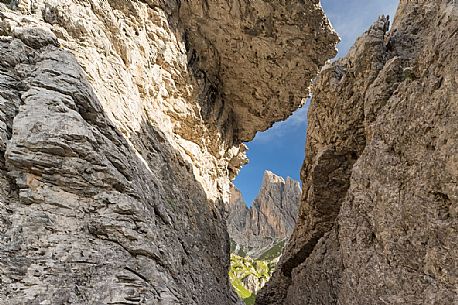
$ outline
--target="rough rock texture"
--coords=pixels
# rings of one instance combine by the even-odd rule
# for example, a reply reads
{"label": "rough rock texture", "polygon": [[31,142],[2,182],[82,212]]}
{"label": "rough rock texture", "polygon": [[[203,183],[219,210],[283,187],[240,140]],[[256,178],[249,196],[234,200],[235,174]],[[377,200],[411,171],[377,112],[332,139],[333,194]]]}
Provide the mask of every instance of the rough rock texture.
{"label": "rough rock texture", "polygon": [[271,126],[271,121],[264,119],[282,120],[299,107],[304,99],[304,93],[308,92],[310,81],[318,72],[323,62],[335,55],[335,49],[329,48],[330,42],[337,41],[337,34],[329,30],[330,26],[322,11],[319,0],[267,0],[241,1],[237,0],[221,1],[201,1],[192,0],[181,2],[180,16],[188,26],[187,37],[197,53],[192,53],[192,60],[199,60],[194,67],[206,71],[205,78],[215,89],[221,88],[224,100],[230,103],[236,120],[245,123],[239,125],[236,131],[237,137],[245,141],[252,140],[257,130],[264,130]]}
{"label": "rough rock texture", "polygon": [[457,304],[458,266],[458,55],[458,8],[455,1],[413,1],[401,0],[393,27],[388,33],[388,21],[382,17],[358,41],[346,57],[324,68],[314,86],[312,104],[310,108],[306,158],[302,172],[303,194],[298,223],[273,279],[258,295],[257,304],[314,304],[364,305],[371,304]]}
{"label": "rough rock texture", "polygon": [[[229,243],[225,227],[224,206],[229,196],[229,183],[245,160],[243,140],[288,114],[298,105],[313,74],[334,52],[336,37],[314,1],[275,2],[275,7],[283,11],[293,8],[285,16],[268,9],[274,1],[253,1],[243,7],[250,12],[242,16],[232,10],[217,9],[227,5],[227,1],[209,1],[45,0],[0,1],[0,304],[233,304],[237,301],[228,283]],[[281,63],[292,54],[302,54],[297,65],[285,66],[270,86],[264,70],[272,70],[277,60]],[[248,51],[250,40],[262,41],[278,53],[262,54]],[[249,29],[266,16],[270,17],[272,37]],[[270,92],[262,99],[248,93],[255,87],[280,91],[277,99]],[[253,62],[250,74],[242,74],[240,63]],[[300,74],[307,77],[291,83],[291,78]],[[219,12],[218,18],[202,17],[212,12]],[[246,49],[242,60],[233,52]],[[298,38],[296,30],[301,29],[308,34]],[[246,45],[237,49],[227,47],[238,43]],[[200,31],[194,31],[199,24],[206,25]],[[291,99],[284,99],[286,92],[291,92]],[[247,87],[247,79],[254,83]]]}
{"label": "rough rock texture", "polygon": [[228,207],[228,212],[227,225],[230,238],[234,240],[236,244],[243,247],[251,257],[255,258],[280,241],[287,239],[291,234],[296,222],[301,193],[300,184],[289,177],[285,180],[269,171],[265,171],[261,188],[258,195],[250,208],[247,207],[240,192],[235,187],[231,191],[231,198]]}
{"label": "rough rock texture", "polygon": [[0,43],[4,62],[2,74],[2,109],[14,114],[14,119],[6,129],[7,142],[5,156],[1,203],[2,217],[0,260],[1,279],[0,298],[4,304],[202,304],[216,299],[223,304],[232,304],[226,279],[227,255],[227,241],[221,212],[216,204],[208,202],[205,191],[195,179],[190,166],[174,149],[164,136],[147,122],[127,141],[108,119],[77,61],[70,53],[49,44],[36,51],[26,45],[27,40],[9,39]]}

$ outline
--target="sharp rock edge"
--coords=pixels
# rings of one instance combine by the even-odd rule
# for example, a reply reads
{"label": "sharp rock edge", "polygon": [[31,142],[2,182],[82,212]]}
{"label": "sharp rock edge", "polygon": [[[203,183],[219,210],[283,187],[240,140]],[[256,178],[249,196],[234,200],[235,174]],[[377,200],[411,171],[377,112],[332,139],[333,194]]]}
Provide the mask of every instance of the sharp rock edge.
{"label": "sharp rock edge", "polygon": [[307,136],[306,160],[302,169],[303,192],[297,225],[272,279],[257,297],[256,305],[287,305],[324,304],[329,305],[438,304],[457,304],[458,220],[458,87],[456,75],[458,70],[458,10],[456,1],[401,0],[392,29],[386,17],[380,18],[356,43],[347,56],[325,67],[314,84]]}
{"label": "sharp rock edge", "polygon": [[243,141],[250,140],[255,133],[290,115],[307,92],[310,81],[326,61],[334,55],[337,38],[316,1],[247,1],[71,0],[2,0],[0,4],[0,303],[7,305],[32,304],[154,304],[227,305],[239,302],[230,287],[227,274],[229,263],[229,242],[225,224],[225,205],[228,201],[230,180],[246,160]]}

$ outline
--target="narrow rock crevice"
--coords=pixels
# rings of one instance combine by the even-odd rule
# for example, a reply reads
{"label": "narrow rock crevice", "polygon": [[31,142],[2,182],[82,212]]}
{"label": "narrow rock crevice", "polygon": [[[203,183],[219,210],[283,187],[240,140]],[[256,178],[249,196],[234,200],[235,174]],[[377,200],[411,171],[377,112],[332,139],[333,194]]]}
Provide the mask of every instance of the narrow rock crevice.
{"label": "narrow rock crevice", "polygon": [[[306,156],[302,173],[304,192],[298,224],[280,262],[279,269],[257,299],[257,304],[424,304],[425,300],[434,300],[434,304],[449,304],[457,297],[450,284],[456,281],[455,276],[443,277],[437,274],[438,270],[454,270],[453,264],[445,263],[456,260],[456,256],[449,246],[456,247],[456,217],[450,215],[442,219],[443,197],[435,197],[428,191],[442,183],[445,194],[456,193],[456,164],[442,154],[454,154],[456,143],[456,82],[453,77],[457,60],[454,49],[456,38],[447,34],[458,23],[457,5],[451,1],[440,1],[434,5],[426,1],[401,1],[392,29],[388,33],[387,19],[381,18],[356,43],[347,56],[324,68],[317,78],[312,91],[314,99],[310,108]],[[447,129],[446,143],[455,143],[450,146],[438,143],[437,139]],[[336,191],[331,184],[336,179],[342,181],[341,191]],[[342,172],[329,170],[328,165],[334,162]],[[443,78],[450,78],[449,87],[443,87]],[[426,241],[437,237],[445,244]],[[339,161],[342,152],[348,154],[345,161]],[[425,278],[425,269],[431,281],[418,279]],[[440,259],[434,253],[441,253]]]}
{"label": "narrow rock crevice", "polygon": [[[231,288],[227,272],[229,265],[229,241],[225,224],[225,206],[228,202],[230,181],[246,161],[244,141],[252,139],[255,133],[290,115],[299,105],[311,79],[328,58],[334,55],[337,38],[320,9],[313,1],[296,1],[287,5],[282,1],[233,2],[217,1],[87,1],[23,0],[12,6],[0,3],[0,39],[1,71],[11,71],[19,78],[2,80],[1,97],[10,102],[8,91],[19,87],[21,98],[13,120],[8,119],[4,146],[6,167],[0,173],[0,214],[5,220],[0,241],[0,299],[10,304],[132,304],[235,304],[239,302]],[[18,196],[11,196],[12,190],[5,181],[9,175],[18,187]],[[300,55],[293,65],[279,69],[294,56]],[[255,30],[248,33],[238,26],[239,21],[246,28]],[[305,44],[313,49],[304,51]]]}

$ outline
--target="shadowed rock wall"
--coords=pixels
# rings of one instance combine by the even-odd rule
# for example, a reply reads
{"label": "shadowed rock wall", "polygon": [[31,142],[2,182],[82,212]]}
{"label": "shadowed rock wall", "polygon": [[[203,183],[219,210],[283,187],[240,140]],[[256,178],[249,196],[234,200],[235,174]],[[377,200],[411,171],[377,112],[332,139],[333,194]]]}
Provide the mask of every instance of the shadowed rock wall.
{"label": "shadowed rock wall", "polygon": [[[223,9],[229,1],[133,1],[13,0],[0,3],[0,304],[235,304],[237,300],[228,283],[229,245],[225,224],[224,204],[228,201],[229,183],[245,160],[243,140],[249,140],[256,132],[289,115],[299,104],[314,73],[335,53],[336,36],[328,25],[315,1],[293,1],[293,15],[276,15],[272,1],[254,1],[243,5],[244,13]],[[275,90],[280,92],[278,98],[260,99],[249,94],[255,86],[264,90],[270,81],[261,68],[270,69],[273,64],[294,53],[309,54],[284,69],[284,74],[275,76]],[[248,49],[250,40],[267,43],[275,50],[282,49],[282,53],[258,56],[246,51],[241,60],[238,51]],[[269,36],[250,29],[261,18],[269,19]],[[302,74],[305,68],[311,72],[291,88],[289,76]],[[255,65],[251,65],[249,74],[242,73],[241,63],[255,61],[260,69],[257,76]],[[300,28],[320,38],[314,40],[296,33]],[[287,2],[277,1],[275,8],[286,11]],[[227,48],[239,43],[247,45],[241,49]],[[292,91],[295,98],[285,99],[285,92]],[[270,109],[269,102],[277,110],[261,112],[256,109]],[[254,84],[246,88],[248,77]],[[315,17],[307,21],[302,15]],[[209,16],[218,11],[218,18]]]}
{"label": "shadowed rock wall", "polygon": [[303,196],[297,226],[271,281],[259,294],[256,302],[260,305],[275,304],[341,304],[355,305],[378,304],[456,304],[457,300],[458,198],[458,87],[456,75],[458,68],[457,36],[458,8],[455,1],[412,1],[402,0],[391,30],[387,18],[380,18],[356,43],[347,56],[325,67],[314,84],[307,136],[306,159],[302,170]]}

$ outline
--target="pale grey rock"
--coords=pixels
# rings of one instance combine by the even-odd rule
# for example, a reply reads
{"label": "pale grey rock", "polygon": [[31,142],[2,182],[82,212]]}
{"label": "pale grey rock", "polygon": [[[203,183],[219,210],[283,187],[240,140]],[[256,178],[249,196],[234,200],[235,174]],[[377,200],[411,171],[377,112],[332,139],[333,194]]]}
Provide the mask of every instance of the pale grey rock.
{"label": "pale grey rock", "polygon": [[231,199],[228,208],[228,212],[227,225],[230,238],[247,254],[253,258],[257,258],[265,252],[280,242],[285,242],[291,234],[296,222],[301,193],[300,184],[289,177],[285,180],[269,171],[265,171],[262,184],[258,194],[251,207],[248,208],[239,190],[234,187],[231,191]]}
{"label": "pale grey rock", "polygon": [[[12,130],[5,155],[6,167],[14,187],[2,203],[7,213],[7,225],[3,229],[1,248],[1,292],[3,304],[61,304],[65,303],[86,304],[132,303],[137,304],[184,304],[206,302],[217,299],[224,304],[232,304],[228,283],[217,283],[224,280],[227,266],[226,242],[221,213],[207,205],[194,203],[207,201],[203,188],[192,179],[192,173],[186,165],[167,161],[179,157],[165,140],[161,142],[160,135],[145,123],[146,133],[136,143],[153,143],[161,154],[150,154],[146,162],[168,167],[148,169],[129,144],[104,115],[100,105],[75,58],[66,51],[51,46],[41,52],[26,48],[30,61],[21,65],[21,77],[6,88],[12,91],[21,83],[21,89],[16,92],[21,101],[12,125]],[[8,73],[17,77],[18,70],[10,69]],[[216,244],[210,233],[220,236]],[[180,196],[173,188],[183,190]],[[207,255],[202,255],[202,249],[208,249]],[[3,43],[1,48],[9,48]]]}
{"label": "pale grey rock", "polygon": [[[236,39],[219,27],[219,19],[208,19],[201,36],[190,38],[187,33],[196,26],[198,7],[205,9],[205,1],[126,1],[23,0],[0,3],[0,286],[0,305],[31,304],[168,304],[235,304],[240,302],[232,291],[227,274],[229,263],[229,240],[225,225],[225,207],[228,202],[230,180],[246,161],[244,141],[258,131],[289,115],[297,103],[281,98],[276,101],[276,113],[253,113],[239,117],[241,102],[231,98],[231,91],[244,86],[245,74],[226,87],[227,76],[215,74],[215,70],[237,64],[228,56],[218,56],[218,66],[208,66],[207,56],[199,44],[200,39],[209,39],[220,51],[225,45],[224,35],[232,42]],[[276,78],[278,91],[288,91],[289,75],[302,74],[305,65],[315,72],[334,53],[336,37],[314,1],[305,1],[299,9],[315,18],[300,24],[310,34],[320,35],[319,43],[306,37],[309,55],[297,66],[289,66]],[[244,95],[243,103],[254,109],[270,102]],[[279,48],[286,36],[295,34],[282,31],[279,40],[269,40],[271,46]],[[270,80],[259,77],[252,80],[266,89]],[[315,74],[311,71],[308,78],[294,90],[300,90]],[[230,11],[223,11],[225,21],[234,21]],[[282,45],[290,55],[297,47]],[[213,1],[210,5],[226,5],[226,1]],[[299,19],[293,18],[292,27],[298,26]],[[235,37],[247,39],[248,34]],[[283,28],[280,23],[273,30]]]}
{"label": "pale grey rock", "polygon": [[390,304],[427,305],[457,304],[458,220],[458,153],[458,84],[456,76],[458,61],[457,45],[458,9],[456,1],[413,1],[401,0],[392,30],[387,32],[387,18],[381,18],[358,40],[347,56],[325,67],[315,82],[309,116],[306,157],[302,172],[303,196],[297,225],[271,281],[259,294],[256,302],[260,305],[277,304],[375,305]]}
{"label": "pale grey rock", "polygon": [[192,69],[205,72],[202,77],[209,81],[208,90],[220,90],[225,100],[233,110],[234,120],[244,123],[237,125],[236,136],[244,141],[250,141],[258,130],[265,130],[272,126],[272,122],[264,118],[272,118],[276,121],[285,119],[300,106],[309,91],[310,81],[318,72],[322,65],[336,54],[336,49],[328,47],[339,39],[337,34],[330,30],[330,25],[322,10],[319,0],[298,0],[208,1],[191,0],[180,2],[180,17],[187,26],[186,36],[192,46],[191,55]]}
{"label": "pale grey rock", "polygon": [[16,28],[12,35],[12,36],[19,39],[28,46],[32,48],[38,49],[44,47],[48,45],[53,45],[58,47],[59,45],[57,38],[54,33],[47,29],[34,26],[30,26],[32,27]]}
{"label": "pale grey rock", "polygon": [[239,234],[246,228],[250,210],[247,206],[247,204],[244,199],[240,191],[235,186],[231,187],[230,198],[227,209],[228,210],[227,223],[228,231],[230,236],[235,236]]}

